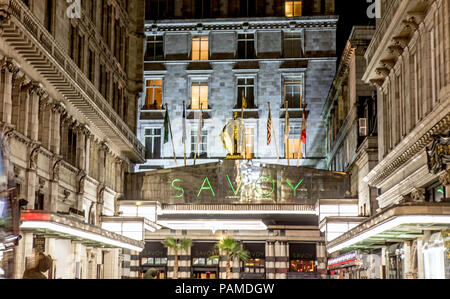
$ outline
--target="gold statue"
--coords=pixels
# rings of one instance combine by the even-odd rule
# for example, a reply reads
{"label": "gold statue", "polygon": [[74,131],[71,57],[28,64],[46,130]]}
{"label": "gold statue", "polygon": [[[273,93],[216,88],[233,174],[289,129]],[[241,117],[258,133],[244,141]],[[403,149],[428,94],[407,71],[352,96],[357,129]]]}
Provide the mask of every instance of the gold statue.
{"label": "gold statue", "polygon": [[220,138],[224,147],[227,151],[227,155],[226,159],[243,159],[245,151],[245,124],[243,119],[237,119],[239,113],[235,112],[233,120],[230,120],[224,128],[220,136]]}

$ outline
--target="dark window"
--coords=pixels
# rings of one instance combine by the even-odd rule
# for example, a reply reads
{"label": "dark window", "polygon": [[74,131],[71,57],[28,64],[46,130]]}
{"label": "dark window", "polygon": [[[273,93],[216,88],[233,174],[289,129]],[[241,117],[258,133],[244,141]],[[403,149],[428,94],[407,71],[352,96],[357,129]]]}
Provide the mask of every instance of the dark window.
{"label": "dark window", "polygon": [[284,57],[287,58],[301,58],[302,56],[302,43],[301,34],[299,33],[286,33],[284,36],[283,49]]}
{"label": "dark window", "polygon": [[255,34],[238,34],[238,59],[254,59],[255,57],[254,35]]}
{"label": "dark window", "polygon": [[144,135],[145,143],[145,155],[146,159],[154,159],[161,158],[161,134],[162,130],[159,128],[153,128],[149,129],[145,129],[145,137]]}
{"label": "dark window", "polygon": [[36,193],[34,209],[37,210],[44,210],[44,194],[43,194],[39,192]]}
{"label": "dark window", "polygon": [[206,18],[211,17],[211,1],[209,0],[194,0],[194,16],[197,18]]}
{"label": "dark window", "polygon": [[77,138],[76,134],[72,128],[69,128],[68,131],[68,145],[67,149],[66,158],[67,162],[68,162],[74,166],[76,166],[76,156],[77,142]]}
{"label": "dark window", "polygon": [[145,58],[147,60],[155,61],[159,61],[164,59],[163,40],[163,36],[151,36],[147,37],[147,48]]}
{"label": "dark window", "polygon": [[256,4],[256,0],[240,0],[240,16],[243,17],[252,17],[256,16],[257,7]]}
{"label": "dark window", "polygon": [[53,32],[53,21],[54,1],[52,0],[47,0],[46,3],[46,7],[45,22],[45,26],[47,30],[51,33]]}
{"label": "dark window", "polygon": [[88,78],[93,84],[94,80],[94,75],[95,63],[95,59],[93,51],[90,48],[89,50],[88,73]]}

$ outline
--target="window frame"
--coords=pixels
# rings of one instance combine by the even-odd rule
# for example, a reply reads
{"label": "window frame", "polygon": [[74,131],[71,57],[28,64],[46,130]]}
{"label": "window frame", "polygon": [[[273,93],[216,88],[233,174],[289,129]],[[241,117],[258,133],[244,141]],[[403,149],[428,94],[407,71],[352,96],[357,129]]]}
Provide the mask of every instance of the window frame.
{"label": "window frame", "polygon": [[[288,18],[299,17],[303,16],[303,0],[285,0],[284,3],[284,16]],[[300,3],[300,14],[298,15],[296,15],[295,7],[295,3],[298,2]],[[287,9],[289,5],[292,5],[292,15],[288,15],[288,13]]]}
{"label": "window frame", "polygon": [[[164,110],[164,77],[146,77],[145,80],[143,101],[142,105],[140,105],[141,110],[144,111],[159,111]],[[148,87],[146,83],[150,81],[161,81],[161,105],[160,109],[153,109],[150,107],[154,104],[155,100],[155,90],[157,86],[158,85],[149,86]],[[152,89],[153,91],[153,103],[149,105],[147,105],[147,101],[148,89]]]}
{"label": "window frame", "polygon": [[[236,100],[236,104],[235,109],[241,109],[242,107],[241,94],[239,91],[239,87],[244,87],[245,91],[245,95],[247,102],[247,104],[249,104],[248,99],[248,97],[247,88],[251,86],[252,85],[247,85],[247,81],[247,80],[252,79],[253,81],[253,108],[249,105],[247,109],[257,109],[258,107],[257,94],[257,75],[255,74],[250,74],[242,75],[244,74],[239,74],[235,76],[236,83],[235,84],[235,93],[237,97]],[[243,78],[246,82],[244,85],[239,85],[239,80],[242,80]]]}
{"label": "window frame", "polygon": [[[209,148],[208,144],[208,140],[209,130],[206,124],[205,123],[202,129],[202,135],[201,142],[199,142],[199,145],[197,153],[197,159],[202,158],[202,157],[209,158],[208,148]],[[190,123],[189,131],[190,133],[189,141],[190,139],[189,155],[193,158],[195,154],[195,149],[198,130],[199,120],[195,120]],[[202,149],[202,145],[204,145],[205,150],[203,152]],[[204,138],[206,138],[205,142]]]}
{"label": "window frame", "polygon": [[[283,34],[283,54],[283,58],[303,58],[304,56],[304,45],[305,47],[304,40],[304,31],[302,30],[300,31],[284,31]],[[286,48],[285,46],[290,40],[292,44],[293,42],[300,39],[299,56],[293,56],[295,55],[290,56],[286,55]]]}
{"label": "window frame", "polygon": [[[194,110],[193,105],[193,94],[194,82],[201,82],[206,83],[207,89],[207,97],[206,101],[207,107],[201,107],[203,111],[206,110],[210,110],[210,101],[209,103],[210,97],[210,77],[208,76],[190,76],[188,82],[188,90],[189,90],[187,103],[189,103],[188,110],[192,110],[196,111],[200,110],[201,98],[201,89],[200,89],[198,102],[199,108]],[[199,88],[203,85],[198,85]]]}
{"label": "window frame", "polygon": [[[282,79],[283,94],[282,95],[282,103],[281,107],[284,109],[286,108],[285,106],[287,91],[287,85],[296,85],[296,84],[300,85],[301,104],[303,105],[306,103],[305,98],[305,84],[304,75],[303,73],[301,74],[297,74],[293,75],[283,74]],[[291,107],[291,105],[289,105],[288,109],[291,110],[293,109],[298,110],[303,108],[301,107],[296,107],[298,106]]]}
{"label": "window frame", "polygon": [[[144,127],[142,133],[142,142],[144,146],[145,150],[145,159],[148,160],[152,160],[159,159],[163,158],[163,138],[164,130],[162,125],[150,125]],[[154,153],[155,144],[154,139],[158,137],[155,133],[151,133],[147,135],[146,132],[148,130],[160,130],[159,138],[160,138],[160,147],[159,151],[160,151],[159,157],[153,157],[148,158],[147,155],[147,151],[146,140],[147,138],[151,138],[151,142],[153,147],[152,153]]]}
{"label": "window frame", "polygon": [[[209,34],[207,35],[195,35],[191,36],[191,43],[190,60],[195,61],[209,61],[210,59],[211,53],[210,48],[211,50],[211,46]],[[204,41],[203,39],[206,39],[208,45],[207,48],[207,59],[202,59],[202,48],[201,46]],[[194,59],[194,43],[196,39],[200,39],[198,40],[199,46],[198,59]]]}
{"label": "window frame", "polygon": [[[144,58],[145,58],[145,61],[163,61],[165,58],[165,39],[164,35],[160,34],[154,34],[152,35],[147,35],[146,38],[145,44],[146,46]],[[156,44],[158,44],[161,43],[162,51],[161,59],[156,59],[157,55],[156,54],[156,48],[157,50]],[[153,53],[151,56],[147,55],[149,50],[149,44],[153,44]],[[156,40],[157,38],[161,38],[161,42]],[[153,40],[148,40],[151,39]]]}
{"label": "window frame", "polygon": [[[258,54],[257,47],[257,32],[253,31],[247,32],[248,31],[244,32],[237,32],[236,35],[236,53],[235,58],[239,60],[252,60],[257,59]],[[245,57],[240,57],[239,54],[239,46],[240,42],[244,42],[245,44]],[[247,44],[249,44],[249,41],[253,41],[253,55],[250,59],[248,53],[248,48]],[[253,39],[249,39],[247,36],[249,35],[253,35]],[[239,37],[241,35],[245,35],[245,38],[243,39]]]}

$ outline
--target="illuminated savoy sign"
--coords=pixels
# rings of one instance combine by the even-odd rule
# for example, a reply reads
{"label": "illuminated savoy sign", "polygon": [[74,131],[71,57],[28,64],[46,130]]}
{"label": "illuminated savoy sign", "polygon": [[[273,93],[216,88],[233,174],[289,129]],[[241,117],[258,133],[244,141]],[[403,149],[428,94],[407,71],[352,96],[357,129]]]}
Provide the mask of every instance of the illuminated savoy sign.
{"label": "illuminated savoy sign", "polygon": [[331,199],[344,198],[350,195],[349,189],[349,178],[346,174],[302,167],[291,167],[276,165],[263,165],[259,163],[248,161],[240,161],[226,160],[221,162],[201,165],[158,170],[141,173],[127,174],[127,182],[126,199],[156,201],[162,204],[301,204],[314,205],[318,199]]}
{"label": "illuminated savoy sign", "polygon": [[[261,176],[254,182],[253,186],[256,193],[264,198],[270,197],[274,193],[275,189],[275,182],[272,178],[265,176]],[[208,177],[205,177],[201,186],[198,191],[197,197],[200,197],[203,191],[209,191],[212,197],[216,197],[213,186],[212,186]],[[177,186],[185,181],[182,179],[174,179],[171,184],[171,188],[179,192],[172,197],[176,198],[180,198],[184,196],[185,192],[183,186]],[[227,180],[230,188],[230,192],[235,196],[237,196],[241,190],[242,182],[242,178],[239,182],[237,186],[234,186],[228,174],[226,174]],[[286,179],[286,183],[292,190],[294,196],[295,198],[298,187],[303,183],[304,179],[300,179],[295,186],[289,179]],[[265,181],[270,183],[272,187],[269,192],[263,193],[259,187],[262,181]]]}

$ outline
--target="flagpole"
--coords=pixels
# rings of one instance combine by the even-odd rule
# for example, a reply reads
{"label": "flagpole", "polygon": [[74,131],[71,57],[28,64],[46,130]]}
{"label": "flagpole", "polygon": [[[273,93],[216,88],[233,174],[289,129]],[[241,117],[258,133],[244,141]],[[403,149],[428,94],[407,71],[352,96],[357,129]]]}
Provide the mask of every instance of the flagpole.
{"label": "flagpole", "polygon": [[185,101],[183,101],[183,135],[184,153],[184,165],[186,168],[187,164],[186,145],[187,134],[186,133],[186,112]]}
{"label": "flagpole", "polygon": [[[178,167],[176,156],[175,148],[174,144],[172,131],[170,117],[168,117],[169,132],[170,132],[172,146],[173,152],[174,157],[175,167]],[[168,106],[166,103],[166,109],[168,112]]]}
{"label": "flagpole", "polygon": [[[300,159],[303,159],[303,148],[302,135],[304,124],[305,119],[304,116],[304,111],[302,111],[302,127],[300,132],[299,143],[299,150],[297,160],[297,167],[301,166],[300,165]],[[302,104],[302,97],[300,94],[300,107],[303,107],[303,110],[307,108]]]}
{"label": "flagpole", "polygon": [[201,115],[199,121],[196,142],[194,157],[194,165],[196,165],[197,153],[198,152],[199,140],[201,137],[201,133],[202,127],[201,129],[202,123],[201,125],[202,119],[202,103],[200,103],[200,111]]}
{"label": "flagpole", "polygon": [[287,162],[289,167],[290,166],[289,147],[289,135],[290,127],[287,126],[290,126],[289,121],[288,106],[288,102],[289,101],[285,100],[285,111],[286,109],[285,118],[285,132],[284,136],[286,148]]}
{"label": "flagpole", "polygon": [[[277,157],[277,162],[280,166],[280,159],[279,154],[278,145],[276,137],[276,133],[274,127],[274,123],[273,125],[272,118],[271,121],[271,129],[273,137],[275,144],[276,153]],[[271,109],[270,104],[270,102],[268,102],[269,112],[269,117],[271,118]]]}

